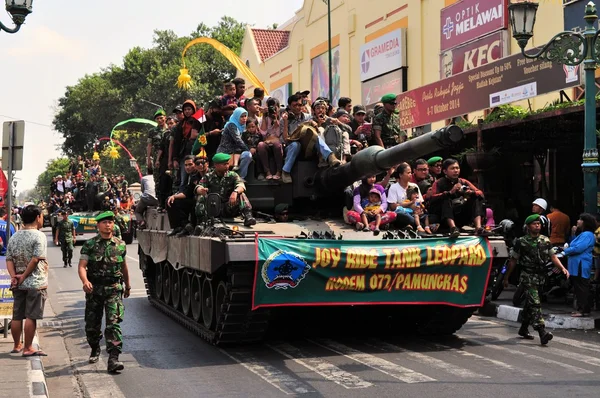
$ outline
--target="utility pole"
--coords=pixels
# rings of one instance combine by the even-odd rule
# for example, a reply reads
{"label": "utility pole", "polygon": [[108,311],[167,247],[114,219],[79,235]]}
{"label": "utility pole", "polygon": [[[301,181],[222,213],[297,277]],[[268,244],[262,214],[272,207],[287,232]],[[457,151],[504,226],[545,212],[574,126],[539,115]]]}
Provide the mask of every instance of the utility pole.
{"label": "utility pole", "polygon": [[333,64],[332,56],[331,25],[331,0],[323,0],[327,5],[327,10],[328,32],[328,48],[329,70],[329,99],[331,102],[332,107],[333,105]]}

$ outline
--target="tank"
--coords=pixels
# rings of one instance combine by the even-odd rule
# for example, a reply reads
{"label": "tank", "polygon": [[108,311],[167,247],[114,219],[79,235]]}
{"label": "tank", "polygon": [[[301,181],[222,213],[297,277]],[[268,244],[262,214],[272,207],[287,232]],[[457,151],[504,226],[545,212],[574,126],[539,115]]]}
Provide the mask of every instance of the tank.
{"label": "tank", "polygon": [[[201,229],[199,235],[180,238],[166,236],[169,228],[167,215],[150,208],[145,215],[147,229],[137,231],[139,262],[143,274],[150,304],[213,344],[246,343],[260,341],[269,327],[285,321],[286,303],[277,309],[254,304],[257,282],[267,274],[259,270],[258,257],[258,239],[285,238],[288,243],[304,240],[314,246],[359,242],[366,247],[371,243],[405,244],[404,238],[418,240],[415,234],[388,232],[376,236],[355,231],[342,220],[343,192],[346,187],[368,175],[378,174],[403,161],[422,157],[443,148],[450,148],[463,138],[463,131],[454,124],[441,129],[412,139],[389,149],[373,146],[360,151],[346,164],[333,168],[318,169],[315,160],[298,161],[292,172],[293,184],[282,184],[254,180],[250,175],[247,181],[247,194],[257,214],[257,224],[250,228],[244,227],[241,220],[221,220],[212,217]],[[461,328],[478,306],[462,307],[425,302],[414,305],[378,305],[367,293],[360,303],[344,304],[336,303],[336,310],[359,311],[364,316],[375,317],[374,321],[394,318],[401,321],[403,329],[410,328],[422,334],[450,334]],[[300,218],[292,222],[275,222],[270,215],[275,205],[286,202]],[[506,247],[501,237],[497,239],[491,237],[488,241],[489,252],[498,257],[506,257]],[[301,310],[296,312],[295,322],[301,323],[318,311],[313,306],[300,304]],[[307,217],[320,205],[325,203],[338,212],[324,218]],[[297,267],[290,266],[286,263],[276,268],[283,277],[289,277]],[[210,199],[208,209],[214,215],[218,214],[219,201]],[[444,244],[450,239],[439,236],[435,239],[437,245]],[[485,285],[488,280],[481,280],[478,285]],[[484,291],[486,286],[476,286]],[[323,308],[331,308],[325,302]],[[295,308],[299,304],[290,302]]]}

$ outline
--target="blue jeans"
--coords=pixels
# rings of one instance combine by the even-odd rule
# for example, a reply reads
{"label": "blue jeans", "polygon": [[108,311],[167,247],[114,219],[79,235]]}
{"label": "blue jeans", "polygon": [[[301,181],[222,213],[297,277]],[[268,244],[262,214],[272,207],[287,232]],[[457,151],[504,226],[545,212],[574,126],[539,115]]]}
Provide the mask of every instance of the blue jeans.
{"label": "blue jeans", "polygon": [[252,156],[250,152],[249,151],[245,151],[241,153],[239,161],[239,168],[238,173],[241,178],[245,179],[247,175],[248,171],[248,169],[252,161]]}
{"label": "blue jeans", "polygon": [[[301,146],[299,142],[292,142],[286,147],[285,156],[285,160],[283,168],[283,172],[290,173],[297,158],[301,150]],[[320,154],[324,160],[327,160],[332,153],[330,149],[323,139],[319,135],[317,143],[317,148]]]}

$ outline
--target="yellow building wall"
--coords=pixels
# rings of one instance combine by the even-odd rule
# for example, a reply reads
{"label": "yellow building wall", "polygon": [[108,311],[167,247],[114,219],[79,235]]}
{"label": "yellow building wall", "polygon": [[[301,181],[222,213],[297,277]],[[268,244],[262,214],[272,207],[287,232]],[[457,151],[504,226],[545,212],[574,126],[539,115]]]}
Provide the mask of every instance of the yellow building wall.
{"label": "yellow building wall", "polygon": [[[407,89],[410,90],[440,80],[440,10],[457,0],[331,0],[332,48],[339,44],[340,54],[340,95],[352,97],[355,105],[361,102],[360,57],[360,46],[400,27],[407,27]],[[247,29],[240,57],[244,62],[248,60],[252,70],[270,91],[288,82],[292,82],[292,93],[301,90],[311,89],[311,59],[327,51],[327,5],[321,0],[306,0],[302,8],[296,12],[295,20],[283,29],[291,31],[288,47],[263,62],[259,60],[251,31]],[[529,46],[542,45],[563,28],[563,7],[560,1],[549,1],[540,3],[533,39]],[[541,108],[558,98],[558,92],[533,98],[530,102],[533,109]],[[511,55],[521,51],[516,42],[511,37],[509,47]],[[470,121],[484,114],[480,111],[469,115]],[[524,101],[516,104],[529,108],[529,103]],[[247,95],[252,95],[253,87],[248,87]],[[434,128],[445,123],[441,121],[434,124]]]}

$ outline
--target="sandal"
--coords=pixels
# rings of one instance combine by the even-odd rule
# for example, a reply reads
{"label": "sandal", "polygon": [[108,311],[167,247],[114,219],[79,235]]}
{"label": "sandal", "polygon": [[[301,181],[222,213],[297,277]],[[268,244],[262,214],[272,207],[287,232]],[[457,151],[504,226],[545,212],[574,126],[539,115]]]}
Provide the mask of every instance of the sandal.
{"label": "sandal", "polygon": [[277,175],[272,176],[272,179],[275,180],[280,180],[281,178],[281,176],[276,174]]}
{"label": "sandal", "polygon": [[272,174],[268,174],[266,177],[266,180],[271,180],[273,179],[273,175]]}
{"label": "sandal", "polygon": [[22,356],[25,357],[43,356],[47,356],[47,354],[40,350],[39,351],[35,351],[31,353],[27,354],[23,353]]}
{"label": "sandal", "polygon": [[576,313],[572,313],[571,316],[572,317],[581,317],[585,316],[583,314],[579,312],[574,312]]}

